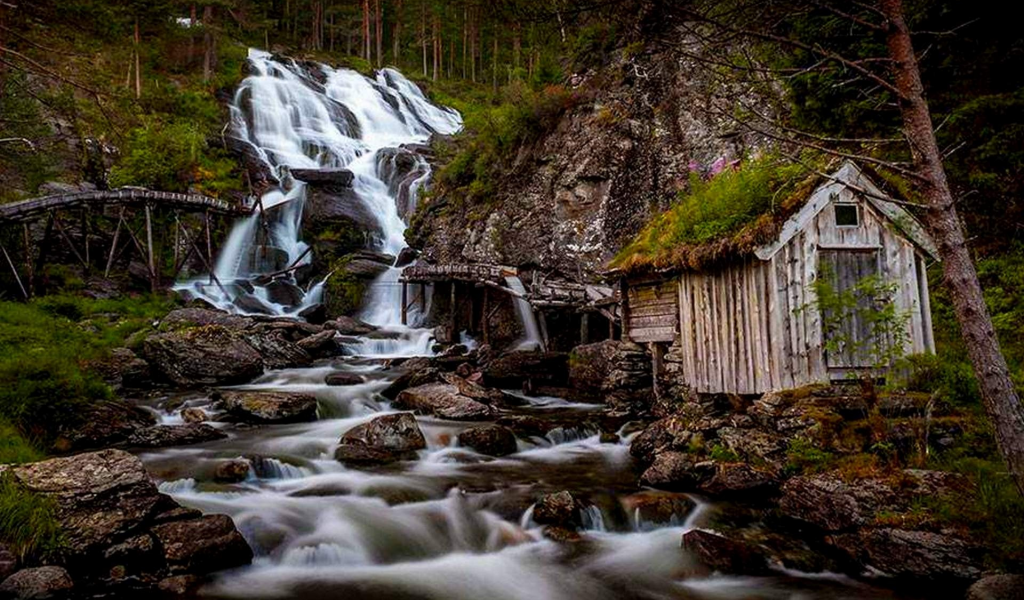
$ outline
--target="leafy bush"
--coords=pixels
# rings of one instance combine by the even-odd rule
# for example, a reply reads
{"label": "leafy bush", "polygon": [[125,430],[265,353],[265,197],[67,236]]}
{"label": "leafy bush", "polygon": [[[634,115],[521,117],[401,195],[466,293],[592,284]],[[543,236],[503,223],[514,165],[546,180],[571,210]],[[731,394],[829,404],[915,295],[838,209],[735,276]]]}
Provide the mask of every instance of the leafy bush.
{"label": "leafy bush", "polygon": [[25,439],[14,427],[7,423],[0,421],[0,464],[18,464],[40,460],[43,455]]}
{"label": "leafy bush", "polygon": [[39,560],[56,557],[64,544],[63,536],[56,515],[57,506],[53,500],[40,496],[25,489],[13,481],[10,474],[0,474],[0,542],[9,547],[13,553],[23,561],[28,558]]}
{"label": "leafy bush", "polygon": [[189,183],[195,179],[201,153],[207,146],[205,135],[196,124],[185,121],[167,124],[156,121],[151,121],[142,126],[134,129],[129,134],[126,149],[118,165],[113,168],[110,175],[110,184],[115,187],[130,185],[141,186],[167,191],[186,191]]}
{"label": "leafy bush", "polygon": [[794,438],[789,444],[787,451],[787,462],[785,470],[792,474],[821,472],[829,467],[833,460],[832,453],[817,448],[809,440],[802,438]]}

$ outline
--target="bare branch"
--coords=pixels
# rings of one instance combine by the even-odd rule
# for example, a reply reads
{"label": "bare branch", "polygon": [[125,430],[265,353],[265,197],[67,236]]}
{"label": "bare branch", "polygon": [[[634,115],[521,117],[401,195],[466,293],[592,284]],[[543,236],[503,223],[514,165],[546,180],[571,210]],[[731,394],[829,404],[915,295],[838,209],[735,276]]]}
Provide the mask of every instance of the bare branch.
{"label": "bare branch", "polygon": [[855,15],[840,10],[831,5],[817,0],[811,2],[816,6],[844,19],[876,31],[885,31],[885,26],[879,24],[873,23]]}
{"label": "bare branch", "polygon": [[10,138],[0,138],[0,144],[5,143],[22,143],[29,146],[32,151],[36,151],[37,149],[35,143],[28,139],[23,137],[14,137]]}

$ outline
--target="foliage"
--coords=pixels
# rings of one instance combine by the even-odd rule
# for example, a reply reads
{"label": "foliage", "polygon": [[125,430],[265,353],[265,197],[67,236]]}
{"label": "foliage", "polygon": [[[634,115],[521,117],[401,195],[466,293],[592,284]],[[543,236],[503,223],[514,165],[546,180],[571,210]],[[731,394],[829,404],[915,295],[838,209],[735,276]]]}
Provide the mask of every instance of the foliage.
{"label": "foliage", "polygon": [[40,460],[43,455],[24,438],[14,427],[0,421],[0,464],[18,464]]}
{"label": "foliage", "polygon": [[810,441],[804,438],[798,437],[790,441],[786,451],[787,461],[785,469],[789,474],[816,473],[826,470],[831,464],[834,458],[831,452],[819,449]]}
{"label": "foliage", "polygon": [[9,547],[20,560],[30,559],[43,560],[58,557],[64,543],[63,535],[56,517],[57,507],[54,500],[40,496],[18,485],[10,474],[0,472],[0,543]]}
{"label": "foliage", "polygon": [[362,306],[367,285],[364,280],[350,273],[346,268],[349,258],[345,257],[335,261],[332,265],[332,273],[327,280],[324,286],[325,302],[329,316],[351,315],[358,311]]}
{"label": "foliage", "polygon": [[[612,260],[611,267],[630,269],[650,266],[659,267],[680,266],[688,248],[728,238],[739,238],[761,225],[770,225],[790,211],[796,202],[806,199],[799,197],[809,174],[806,168],[774,155],[765,155],[745,162],[738,168],[724,170],[708,179],[692,171],[688,189],[680,193],[678,201],[669,210],[655,218]],[[760,236],[753,236],[752,242],[764,242]]]}
{"label": "foliage", "polygon": [[708,455],[713,460],[721,462],[739,462],[741,459],[739,455],[732,449],[720,444],[711,444],[708,449]]}
{"label": "foliage", "polygon": [[43,297],[27,304],[0,301],[0,428],[12,426],[24,437],[37,446],[44,448],[62,428],[76,424],[81,407],[88,403],[110,397],[110,390],[88,367],[88,362],[103,358],[110,349],[122,345],[129,335],[146,327],[159,315],[165,314],[171,305],[166,299],[156,298],[94,300],[65,295]]}

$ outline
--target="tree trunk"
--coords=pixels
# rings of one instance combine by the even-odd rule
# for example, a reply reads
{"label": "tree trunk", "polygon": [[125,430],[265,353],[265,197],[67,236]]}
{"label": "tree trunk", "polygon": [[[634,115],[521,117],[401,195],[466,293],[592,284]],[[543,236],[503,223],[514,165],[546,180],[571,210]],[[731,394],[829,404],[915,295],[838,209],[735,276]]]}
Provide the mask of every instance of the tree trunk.
{"label": "tree trunk", "polygon": [[381,0],[375,0],[375,19],[376,53],[378,67],[383,66],[383,21]]}
{"label": "tree trunk", "polygon": [[1024,410],[1012,381],[985,303],[975,267],[971,259],[946,176],[908,28],[904,18],[902,0],[880,0],[880,8],[888,19],[887,44],[890,56],[894,61],[894,78],[900,97],[900,107],[905,133],[911,147],[916,170],[924,179],[921,191],[928,204],[924,220],[938,246],[945,280],[975,373],[986,411],[994,427],[999,449],[1020,492],[1024,496]]}
{"label": "tree trunk", "polygon": [[141,88],[140,47],[141,39],[138,19],[136,17],[134,27],[135,66],[135,91],[136,99],[141,98]]}
{"label": "tree trunk", "polygon": [[372,61],[371,50],[370,27],[370,0],[363,0],[363,18],[362,25],[363,47],[362,55],[365,60],[369,62]]}
{"label": "tree trunk", "polygon": [[395,8],[395,21],[393,29],[393,38],[392,42],[393,50],[393,60],[396,66],[398,65],[400,57],[401,47],[402,23],[402,10],[403,4],[402,0],[397,0]]}
{"label": "tree trunk", "polygon": [[203,15],[204,43],[203,82],[207,82],[212,78],[212,74],[215,58],[215,53],[214,40],[212,28],[213,18],[213,8],[211,4],[204,7]]}
{"label": "tree trunk", "polygon": [[499,41],[497,28],[495,28],[493,34],[493,43],[492,66],[492,85],[494,93],[496,94],[498,90],[498,77],[497,73],[499,48]]}
{"label": "tree trunk", "polygon": [[426,0],[421,0],[421,13],[420,34],[420,38],[422,50],[422,69],[424,78],[428,76],[427,42],[427,27],[426,23],[427,17]]}

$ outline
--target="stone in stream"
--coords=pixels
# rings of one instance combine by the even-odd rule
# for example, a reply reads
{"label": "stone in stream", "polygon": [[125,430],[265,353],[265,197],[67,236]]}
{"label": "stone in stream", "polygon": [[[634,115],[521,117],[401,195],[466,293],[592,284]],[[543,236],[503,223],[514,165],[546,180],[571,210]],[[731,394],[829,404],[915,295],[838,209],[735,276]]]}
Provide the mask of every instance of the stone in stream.
{"label": "stone in stream", "polygon": [[45,566],[34,568],[29,568],[21,570],[7,578],[0,585],[0,597],[21,600],[52,598],[61,598],[70,594],[75,586],[72,579],[65,569],[57,566]]}
{"label": "stone in stream", "polygon": [[434,383],[407,389],[399,393],[394,402],[394,407],[412,410],[420,414],[426,414],[449,420],[483,420],[489,418],[492,414],[492,409],[488,406],[461,394],[456,386],[444,383]]}
{"label": "stone in stream", "polygon": [[209,416],[202,409],[194,407],[186,407],[181,412],[181,418],[186,423],[202,423],[209,420]]}
{"label": "stone in stream", "polygon": [[243,481],[248,477],[250,469],[250,464],[248,460],[240,459],[234,459],[219,464],[215,470],[214,475],[215,481],[226,483],[237,483]]}
{"label": "stone in stream", "polygon": [[340,316],[323,324],[326,329],[332,329],[345,336],[356,336],[369,333],[377,329],[375,326],[371,325],[352,317],[346,316]]}
{"label": "stone in stream", "polygon": [[110,400],[89,405],[83,409],[79,423],[74,427],[63,432],[55,444],[56,449],[65,451],[72,450],[77,451],[111,446],[124,443],[136,432],[155,425],[156,420],[153,414],[142,408],[123,400]]}
{"label": "stone in stream", "polygon": [[261,375],[264,369],[263,357],[239,333],[218,325],[209,325],[181,331],[156,334],[147,337],[143,343],[143,356],[158,373],[172,383],[182,387],[190,387],[212,385],[227,385],[247,382]]}
{"label": "stone in stream", "polygon": [[[113,573],[152,582],[174,572],[204,574],[214,570],[250,564],[252,552],[229,518],[224,516],[203,516],[197,511],[183,508],[168,496],[159,492],[138,458],[124,451],[110,449],[5,468],[5,473],[13,484],[53,500],[56,506],[55,516],[64,540],[63,553],[67,567],[77,582],[107,580]],[[154,545],[151,536],[156,536],[162,543]]]}
{"label": "stone in stream", "polygon": [[335,340],[336,332],[332,330],[325,330],[302,339],[297,342],[297,345],[312,356],[317,358],[321,358],[335,355],[338,351],[338,346]]}
{"label": "stone in stream", "polygon": [[559,527],[574,530],[581,525],[580,512],[583,506],[570,491],[562,491],[561,492],[546,494],[535,504],[532,518],[537,524]]}
{"label": "stone in stream", "polygon": [[952,535],[927,531],[915,531],[891,528],[865,528],[857,532],[830,536],[827,542],[846,553],[853,561],[873,571],[897,578],[927,580],[933,582],[953,581],[958,582],[973,581],[982,575],[982,548]]}
{"label": "stone in stream", "polygon": [[127,445],[142,448],[153,448],[182,445],[188,445],[227,438],[227,434],[205,423],[188,423],[180,425],[159,425],[139,430],[127,439]]}
{"label": "stone in stream", "polygon": [[343,372],[330,373],[325,378],[325,384],[329,386],[348,386],[361,384],[365,382],[365,378],[363,376],[351,373]]}
{"label": "stone in stream", "polygon": [[659,491],[644,491],[633,494],[622,499],[622,504],[625,511],[636,520],[636,525],[640,526],[646,523],[662,526],[677,525],[682,524],[687,516],[696,506],[692,499],[682,494]]}
{"label": "stone in stream", "polygon": [[738,575],[755,576],[768,574],[769,568],[765,555],[753,546],[743,541],[731,539],[710,531],[695,529],[685,533],[682,538],[682,547],[701,563],[713,571],[729,575]]}
{"label": "stone in stream", "polygon": [[418,251],[410,247],[403,248],[398,255],[394,267],[404,267],[409,265],[417,259],[419,255]]}
{"label": "stone in stream", "polygon": [[509,428],[498,425],[485,425],[487,426],[474,427],[461,432],[458,436],[458,441],[461,446],[468,447],[480,453],[495,456],[505,456],[518,451],[515,435]]}
{"label": "stone in stream", "polygon": [[983,577],[972,585],[968,590],[966,600],[1019,600],[1024,599],[1024,575],[1012,574],[997,574]]}
{"label": "stone in stream", "polygon": [[714,475],[708,480],[699,482],[698,489],[703,493],[718,497],[734,495],[749,499],[755,496],[763,496],[772,494],[778,490],[780,482],[780,478],[776,472],[765,468],[756,468],[744,463],[716,463]]}
{"label": "stone in stream", "polygon": [[288,307],[298,306],[303,302],[304,293],[300,287],[289,281],[282,279],[274,279],[265,285],[268,300],[274,303]]}
{"label": "stone in stream", "polygon": [[518,351],[507,353],[490,361],[483,370],[484,384],[489,387],[502,388],[519,388],[526,380],[538,385],[542,385],[564,387],[568,380],[568,354],[555,352],[525,352]]}
{"label": "stone in stream", "polygon": [[426,441],[413,415],[409,413],[397,413],[378,417],[357,426],[344,433],[334,457],[342,463],[360,466],[388,463],[403,460],[411,460],[417,457],[416,451],[426,448]]}
{"label": "stone in stream", "polygon": [[568,377],[569,386],[581,397],[596,400],[604,398],[602,392],[607,375],[612,372],[615,358],[622,342],[613,340],[607,340],[595,343],[577,346],[570,353],[568,364],[569,368]]}
{"label": "stone in stream", "polygon": [[657,455],[653,463],[643,473],[640,480],[642,484],[661,489],[680,491],[693,491],[703,482],[711,478],[714,473],[714,464],[709,462],[697,463],[691,454],[685,452],[667,451]]}
{"label": "stone in stream", "polygon": [[673,450],[678,451],[685,450],[695,433],[691,430],[691,420],[681,416],[673,416],[662,419],[651,424],[635,437],[630,444],[630,454],[644,465],[649,465],[654,462],[656,455],[661,452]]}
{"label": "stone in stream", "polygon": [[321,303],[316,303],[300,311],[297,316],[312,324],[323,325],[327,319],[327,310],[325,305]]}
{"label": "stone in stream", "polygon": [[303,393],[256,391],[225,391],[220,393],[222,408],[233,418],[243,422],[256,424],[277,423],[292,423],[314,421],[317,415],[317,399],[313,396]]}
{"label": "stone in stream", "polygon": [[413,388],[440,381],[440,371],[428,364],[425,368],[418,365],[414,365],[396,378],[388,387],[381,391],[381,395],[391,400],[396,399],[401,392],[409,388]]}

